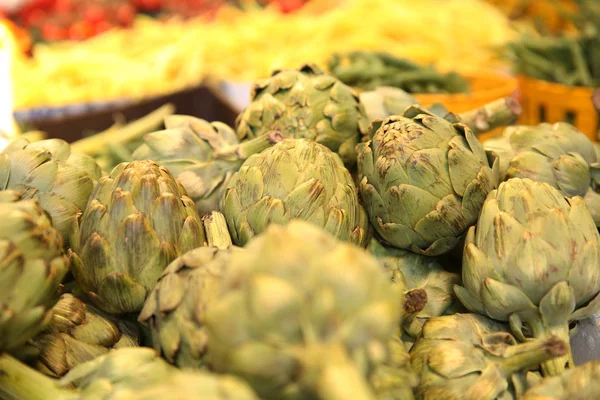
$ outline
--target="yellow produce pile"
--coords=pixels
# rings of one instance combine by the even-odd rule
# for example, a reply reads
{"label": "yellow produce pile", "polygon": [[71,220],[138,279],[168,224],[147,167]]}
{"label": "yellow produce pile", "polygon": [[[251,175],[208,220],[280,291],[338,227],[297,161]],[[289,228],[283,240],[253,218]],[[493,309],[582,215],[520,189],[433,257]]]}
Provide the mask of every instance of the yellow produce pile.
{"label": "yellow produce pile", "polygon": [[[244,12],[226,8],[212,24],[193,21],[165,24],[140,18],[133,29],[110,32],[85,42],[37,45],[35,61],[21,61],[15,69],[15,103],[17,109],[129,98],[138,98],[170,92],[198,83],[207,75],[234,81],[248,81],[268,76],[274,68],[295,67],[308,61],[323,65],[332,53],[356,50],[382,50],[420,62],[437,64],[440,69],[471,70],[494,65],[492,47],[503,43],[512,37],[513,33],[505,16],[491,5],[481,0],[345,0],[337,7],[318,14],[314,13],[314,6],[300,12],[284,15],[270,9],[250,9]],[[324,3],[331,0],[314,0]]]}

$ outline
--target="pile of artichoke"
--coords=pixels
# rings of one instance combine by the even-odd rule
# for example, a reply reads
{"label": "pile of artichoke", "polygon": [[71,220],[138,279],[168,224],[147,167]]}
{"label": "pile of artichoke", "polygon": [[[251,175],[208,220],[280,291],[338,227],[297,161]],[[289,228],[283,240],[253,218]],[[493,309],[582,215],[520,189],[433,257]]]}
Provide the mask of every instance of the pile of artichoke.
{"label": "pile of artichoke", "polygon": [[[600,362],[576,365],[569,341],[579,322],[600,311],[600,170],[594,146],[581,132],[567,124],[507,127],[503,135],[482,144],[477,136],[484,131],[514,122],[519,107],[504,98],[460,116],[410,103],[386,108],[382,119],[370,118],[358,92],[312,64],[293,70],[274,71],[270,78],[255,82],[250,106],[239,115],[235,127],[182,115],[167,116],[164,130],[147,133],[129,160],[104,173],[92,156],[71,151],[70,144],[57,139],[33,141],[18,138],[0,151],[0,211],[4,222],[0,228],[0,400],[82,399],[347,400],[463,399],[471,400],[546,399],[594,398]],[[389,92],[377,91],[373,98],[385,106]]]}

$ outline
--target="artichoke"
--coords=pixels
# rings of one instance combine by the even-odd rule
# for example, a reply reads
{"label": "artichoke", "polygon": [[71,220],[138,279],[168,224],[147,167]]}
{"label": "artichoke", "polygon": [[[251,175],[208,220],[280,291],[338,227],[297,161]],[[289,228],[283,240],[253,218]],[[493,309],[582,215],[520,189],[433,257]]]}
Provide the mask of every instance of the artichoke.
{"label": "artichoke", "polygon": [[33,345],[39,349],[39,356],[38,369],[50,376],[61,377],[82,362],[89,361],[105,353],[114,348],[131,347],[139,346],[141,333],[139,327],[133,322],[119,319],[103,312],[75,297],[71,294],[63,294],[52,310],[53,315],[51,321],[42,334],[33,339]]}
{"label": "artichoke", "polygon": [[476,222],[486,195],[498,184],[498,168],[495,155],[484,151],[482,146],[469,128],[459,123],[452,123],[416,106],[411,106],[400,116],[393,116],[383,121],[382,125],[373,135],[372,140],[360,145],[358,162],[360,182],[359,189],[371,222],[383,239],[393,246],[429,256],[445,253],[455,247],[466,230]]}
{"label": "artichoke", "polygon": [[593,399],[597,398],[600,391],[600,361],[592,361],[570,370],[565,371],[561,375],[547,378],[542,380],[525,392],[521,399],[524,400],[580,400]]}
{"label": "artichoke", "polygon": [[415,97],[399,88],[386,86],[380,86],[373,90],[360,92],[360,101],[364,106],[369,120],[373,121],[387,118],[394,115],[400,115],[404,112],[406,108],[412,105],[418,105],[419,103]]}
{"label": "artichoke", "polygon": [[[576,196],[566,200],[559,191],[547,183],[534,182],[528,179],[514,178],[500,184],[498,189],[491,192],[483,207],[479,221],[467,234],[463,259],[462,279],[464,287],[455,286],[456,295],[468,309],[498,320],[509,321],[513,332],[519,340],[524,341],[526,335],[542,338],[554,335],[569,343],[569,322],[586,318],[600,309],[600,237],[593,220],[582,198]],[[542,364],[545,375],[555,375],[563,371],[566,364],[573,365],[570,347],[567,356]]]}
{"label": "artichoke", "polygon": [[223,200],[222,211],[226,218],[233,241],[237,245],[243,246],[254,236],[264,231],[270,223],[283,224],[295,218],[305,220],[323,228],[338,238],[361,245],[365,242],[368,223],[364,210],[359,203],[356,187],[350,174],[337,155],[317,142],[303,139],[287,139],[264,151],[248,158],[237,173],[231,179]]}
{"label": "artichoke", "polygon": [[61,235],[53,228],[49,217],[36,200],[19,200],[19,193],[12,191],[0,191],[0,215],[2,215],[2,227],[0,231],[0,353],[7,351],[15,351],[41,331],[49,321],[52,315],[50,310],[58,298],[61,281],[68,271],[69,261],[63,251],[63,240]]}
{"label": "artichoke", "polygon": [[586,135],[573,126],[567,123],[560,122],[555,124],[543,123],[536,126],[518,126],[506,128],[502,137],[493,139],[484,143],[484,148],[494,151],[500,156],[500,171],[503,179],[518,178],[528,178],[536,181],[545,182],[560,190],[566,197],[577,196],[584,196],[590,187],[591,177],[590,168],[598,169],[595,150],[593,145]]}
{"label": "artichoke", "polygon": [[242,377],[252,385],[260,397],[266,399],[374,399],[366,381],[374,366],[387,358],[387,343],[397,329],[401,316],[402,293],[391,284],[375,258],[364,250],[350,244],[339,241],[324,231],[304,221],[294,220],[285,226],[273,225],[247,245],[244,251],[231,254],[221,284],[221,292],[212,306],[207,309],[205,320],[210,344],[206,358],[215,371],[230,373]]}
{"label": "artichoke", "polygon": [[236,121],[238,135],[241,139],[258,137],[274,130],[280,131],[286,138],[304,138],[314,140],[338,153],[346,165],[356,163],[355,147],[361,136],[367,134],[369,122],[364,109],[355,90],[347,86],[333,76],[325,73],[316,65],[311,64],[303,66],[296,70],[275,70],[268,79],[255,82],[252,88],[250,105],[239,115]]}
{"label": "artichoke", "polygon": [[[411,299],[405,302],[405,309],[407,316],[403,323],[404,330],[412,339],[416,339],[419,335],[425,322],[430,318],[448,314],[456,308],[457,300],[453,291],[453,286],[460,283],[460,276],[456,273],[445,271],[436,258],[424,256],[403,250],[385,247],[373,238],[367,248],[370,252],[378,258],[385,269],[390,275],[393,283],[414,294]],[[418,297],[426,298],[426,303],[421,307],[413,307]]]}
{"label": "artichoke", "polygon": [[230,178],[239,168],[246,158],[265,149],[282,138],[278,132],[272,132],[255,139],[240,143],[234,130],[220,122],[210,123],[204,120],[189,116],[176,115],[165,117],[166,130],[150,133],[144,136],[144,142],[133,154],[133,159],[152,159],[162,164],[170,171],[186,190],[189,196],[195,202],[200,215],[205,214],[217,209],[226,187]]}
{"label": "artichoke", "polygon": [[507,327],[484,317],[472,314],[456,314],[429,319],[424,325],[422,335],[410,351],[411,365],[420,378],[420,383],[416,391],[417,399],[507,400],[515,399],[525,386],[527,369],[536,367],[539,363],[567,353],[566,344],[556,337],[534,340],[521,344],[517,344],[515,338],[507,332]]}
{"label": "artichoke", "polygon": [[92,158],[78,153],[71,153],[69,143],[59,139],[50,139],[31,143],[26,139],[22,138],[12,142],[0,152],[0,190],[7,189],[18,191],[23,199],[34,198],[38,200],[40,205],[51,217],[53,226],[64,238],[64,246],[68,245],[69,232],[73,221],[76,216],[86,205],[95,183],[100,177],[100,169]]}
{"label": "artichoke", "polygon": [[[208,235],[211,243],[211,247],[201,247],[185,253],[170,264],[159,279],[155,287],[148,297],[138,319],[151,327],[154,347],[170,362],[181,368],[201,368],[204,364],[204,358],[208,344],[207,332],[204,324],[206,311],[214,302],[220,291],[222,276],[230,255],[235,252],[241,252],[240,248],[231,246],[231,241],[226,231],[226,224],[221,214],[213,212],[214,226],[222,229],[215,229],[212,235]],[[207,226],[211,225],[204,221]]]}
{"label": "artichoke", "polygon": [[377,399],[380,400],[414,400],[413,390],[418,386],[418,379],[416,375],[413,371],[410,364],[410,357],[403,342],[397,337],[393,337],[388,343],[389,358],[376,366],[373,372],[369,377],[369,382]]}
{"label": "artichoke", "polygon": [[79,365],[59,381],[53,380],[24,365],[7,355],[0,356],[0,370],[4,371],[0,376],[0,398],[8,400],[91,400],[95,399],[134,400],[144,400],[174,398],[189,400],[259,400],[248,385],[234,377],[189,371],[183,372],[165,362],[150,349],[144,348],[126,348],[112,351],[91,361]]}
{"label": "artichoke", "polygon": [[202,222],[193,202],[181,186],[164,167],[152,161],[144,160],[119,164],[109,175],[100,179],[84,212],[78,216],[71,235],[73,265],[72,272],[78,284],[96,306],[106,312],[113,313],[135,312],[141,310],[147,295],[169,263],[183,253],[204,244],[205,238]]}

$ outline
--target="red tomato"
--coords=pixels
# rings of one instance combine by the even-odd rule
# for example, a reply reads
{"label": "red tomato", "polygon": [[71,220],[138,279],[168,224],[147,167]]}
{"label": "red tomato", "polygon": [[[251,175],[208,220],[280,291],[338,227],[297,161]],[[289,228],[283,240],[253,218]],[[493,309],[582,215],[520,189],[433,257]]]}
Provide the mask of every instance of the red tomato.
{"label": "red tomato", "polygon": [[55,41],[67,39],[68,35],[67,29],[58,25],[53,24],[49,23],[45,23],[47,24],[42,25],[41,31],[41,35],[44,40],[49,41]]}
{"label": "red tomato", "polygon": [[69,38],[75,40],[83,40],[89,38],[93,36],[95,32],[94,28],[89,22],[85,21],[77,21],[69,28],[68,33]]}
{"label": "red tomato", "polygon": [[37,25],[46,18],[47,14],[46,10],[40,9],[34,9],[29,12],[25,14],[24,15],[22,21],[24,25],[28,26]]}
{"label": "red tomato", "polygon": [[75,9],[75,4],[71,1],[73,0],[55,0],[54,5],[54,11],[61,14],[67,14],[72,13]]}
{"label": "red tomato", "polygon": [[102,21],[96,24],[94,29],[96,34],[100,34],[109,30],[113,28],[113,26],[107,21]]}
{"label": "red tomato", "polygon": [[84,11],[84,19],[92,24],[97,24],[101,22],[106,20],[106,12],[104,8],[100,5],[96,4],[89,5]]}
{"label": "red tomato", "polygon": [[132,5],[127,4],[123,4],[118,7],[116,13],[116,19],[121,25],[128,26],[133,22],[136,12]]}

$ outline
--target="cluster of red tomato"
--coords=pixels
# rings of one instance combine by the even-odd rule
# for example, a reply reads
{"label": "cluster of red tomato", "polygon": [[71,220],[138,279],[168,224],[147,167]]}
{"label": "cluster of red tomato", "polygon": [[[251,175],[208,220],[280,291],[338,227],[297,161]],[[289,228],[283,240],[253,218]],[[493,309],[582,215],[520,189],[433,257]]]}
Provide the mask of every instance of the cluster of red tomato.
{"label": "cluster of red tomato", "polygon": [[[203,15],[210,19],[227,0],[33,0],[26,4],[15,16],[11,16],[21,26],[29,30],[36,40],[53,41],[69,39],[78,40],[89,38],[115,27],[126,27],[131,25],[138,12],[147,13],[167,18],[175,16],[181,18],[188,18]],[[258,0],[264,4],[275,3],[284,14],[296,10],[309,0]]]}
{"label": "cluster of red tomato", "polygon": [[19,23],[44,41],[51,41],[68,39],[79,40],[91,37],[115,27],[122,27],[131,25],[137,12],[136,7],[128,1],[114,0],[36,0],[29,3],[18,12],[16,18]]}

